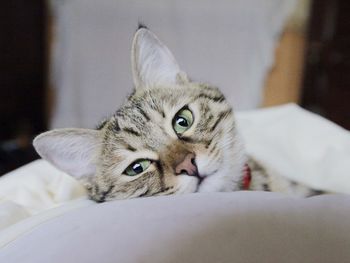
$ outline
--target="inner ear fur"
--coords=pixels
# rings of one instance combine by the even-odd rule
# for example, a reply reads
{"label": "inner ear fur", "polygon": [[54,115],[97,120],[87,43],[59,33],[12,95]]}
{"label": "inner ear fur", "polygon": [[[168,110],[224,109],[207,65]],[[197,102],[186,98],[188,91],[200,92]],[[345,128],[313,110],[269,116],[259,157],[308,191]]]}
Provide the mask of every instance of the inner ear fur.
{"label": "inner ear fur", "polygon": [[158,39],[156,35],[146,28],[142,27],[135,34],[132,45],[131,61],[134,84],[136,88],[147,88],[160,85],[165,85],[173,86],[177,84],[181,84],[188,81],[186,74],[180,70],[180,68],[176,60],[170,50]]}
{"label": "inner ear fur", "polygon": [[95,174],[96,170],[96,166],[95,162],[100,148],[100,131],[96,130],[88,129],[67,128],[69,129],[58,129],[46,132],[41,134],[34,139],[33,144],[36,150],[41,157],[51,163],[59,169],[77,178],[90,176]]}

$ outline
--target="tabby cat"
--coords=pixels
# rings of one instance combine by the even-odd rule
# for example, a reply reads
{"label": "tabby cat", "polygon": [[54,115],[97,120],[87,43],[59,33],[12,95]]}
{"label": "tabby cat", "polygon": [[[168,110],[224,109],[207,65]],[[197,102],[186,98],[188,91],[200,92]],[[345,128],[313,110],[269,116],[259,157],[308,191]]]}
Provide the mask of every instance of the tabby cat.
{"label": "tabby cat", "polygon": [[232,108],[218,88],[206,84],[190,81],[180,69],[171,52],[151,31],[144,27],[140,27],[135,34],[132,45],[132,70],[135,89],[122,106],[113,116],[103,122],[95,129],[85,129],[71,128],[48,131],[36,137],[34,141],[35,148],[40,155],[59,169],[77,178],[83,182],[91,199],[100,202],[137,197],[202,192],[249,190],[257,190],[278,191],[306,196],[314,194],[313,190],[280,177],[268,174],[255,162],[246,156],[243,143],[237,131]]}

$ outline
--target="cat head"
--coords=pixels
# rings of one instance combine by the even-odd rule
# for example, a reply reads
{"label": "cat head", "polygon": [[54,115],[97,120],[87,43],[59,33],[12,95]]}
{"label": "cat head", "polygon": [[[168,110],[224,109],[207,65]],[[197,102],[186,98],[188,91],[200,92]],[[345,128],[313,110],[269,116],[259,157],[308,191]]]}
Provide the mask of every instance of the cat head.
{"label": "cat head", "polygon": [[174,57],[167,47],[147,28],[140,28],[135,34],[132,45],[132,70],[135,89],[119,110],[96,129],[59,129],[46,132],[36,137],[33,143],[35,148],[40,155],[59,169],[81,180],[85,185],[90,198],[98,202],[136,197],[211,191],[231,191],[239,188],[245,161],[243,146],[236,130],[232,109],[219,89],[210,85],[193,82],[188,79],[185,73],[181,71]]}

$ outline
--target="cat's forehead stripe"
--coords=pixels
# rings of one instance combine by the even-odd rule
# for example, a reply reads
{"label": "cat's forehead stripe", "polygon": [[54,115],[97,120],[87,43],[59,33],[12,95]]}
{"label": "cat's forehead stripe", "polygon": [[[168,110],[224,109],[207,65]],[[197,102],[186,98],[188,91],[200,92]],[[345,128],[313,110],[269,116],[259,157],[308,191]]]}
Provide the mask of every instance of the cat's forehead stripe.
{"label": "cat's forehead stripe", "polygon": [[131,135],[137,136],[141,136],[140,132],[135,130],[134,128],[128,127],[124,127],[122,130],[122,131]]}
{"label": "cat's forehead stripe", "polygon": [[150,118],[146,112],[142,109],[140,105],[139,104],[136,108],[139,112],[146,120],[147,121],[151,120],[150,119]]}
{"label": "cat's forehead stripe", "polygon": [[221,102],[225,100],[225,98],[223,94],[219,94],[211,95],[203,93],[200,94],[195,97],[195,100],[202,98],[205,98],[215,102]]}
{"label": "cat's forehead stripe", "polygon": [[[172,90],[160,88],[155,90],[145,90],[137,91],[132,95],[128,99],[125,103],[110,119],[108,124],[103,123],[103,127],[107,126],[105,135],[110,138],[107,140],[115,140],[117,137],[119,142],[117,147],[133,152],[137,152],[141,148],[156,151],[169,140],[169,132],[165,128],[162,119],[171,111],[175,108],[179,108],[192,103],[197,103],[200,115],[204,117],[207,121],[198,123],[198,130],[202,135],[196,140],[189,138],[183,138],[183,141],[193,144],[204,144],[207,148],[211,141],[208,136],[205,136],[205,131],[212,131],[228,113],[226,107],[219,106],[225,101],[225,97],[217,88],[206,85],[202,85],[198,84],[197,86],[190,86],[176,90]],[[222,110],[221,114],[214,116],[212,112],[212,107],[209,102],[214,102],[220,108],[214,107],[216,111]],[[158,118],[155,114],[159,113]],[[116,135],[110,137],[113,133]]]}

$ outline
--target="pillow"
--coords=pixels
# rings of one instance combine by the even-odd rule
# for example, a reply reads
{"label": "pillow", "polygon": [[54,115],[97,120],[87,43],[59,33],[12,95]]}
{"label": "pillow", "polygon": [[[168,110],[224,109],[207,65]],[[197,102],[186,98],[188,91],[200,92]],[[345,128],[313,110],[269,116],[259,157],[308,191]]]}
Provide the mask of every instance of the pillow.
{"label": "pillow", "polygon": [[38,226],[30,232],[20,237],[0,250],[0,262],[13,263],[95,263],[99,262],[108,263],[122,262],[127,263],[160,263],[173,262],[210,263],[217,262],[224,263],[257,262],[262,263],[281,262],[285,263],[306,262],[350,262],[350,219],[350,196],[328,195],[304,199],[286,197],[280,194],[263,192],[234,192],[227,193],[193,194],[178,196],[153,197],[96,204],[67,213]]}

